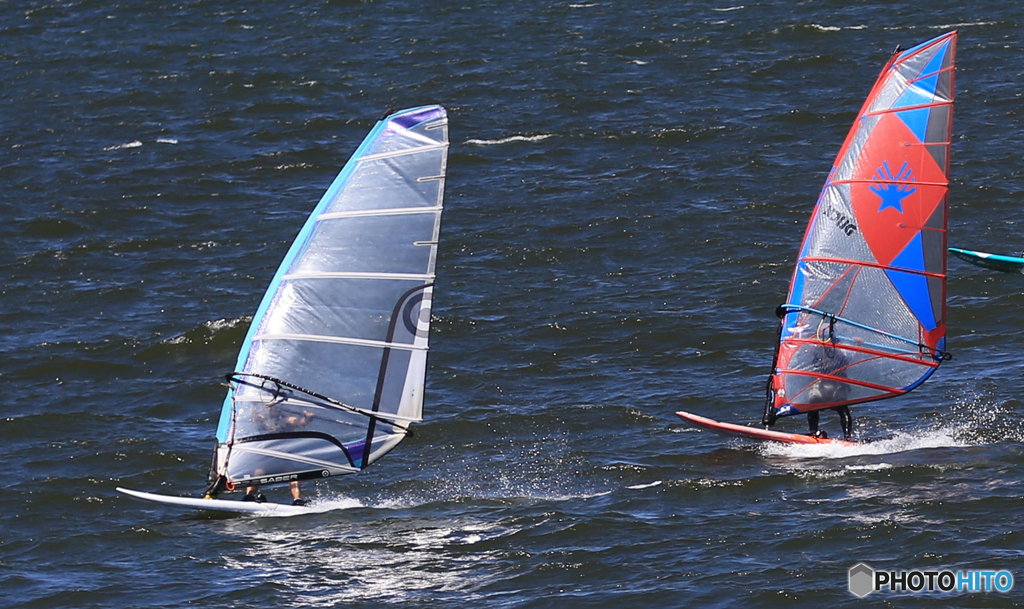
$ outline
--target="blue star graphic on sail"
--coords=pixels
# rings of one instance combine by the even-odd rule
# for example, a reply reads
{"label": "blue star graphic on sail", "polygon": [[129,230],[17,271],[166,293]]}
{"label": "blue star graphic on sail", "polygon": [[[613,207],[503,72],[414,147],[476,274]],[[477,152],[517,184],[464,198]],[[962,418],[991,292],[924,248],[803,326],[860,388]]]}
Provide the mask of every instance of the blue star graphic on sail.
{"label": "blue star graphic on sail", "polygon": [[[890,207],[896,209],[899,213],[903,214],[902,202],[906,197],[916,192],[916,188],[905,184],[896,184],[890,183],[885,185],[873,184],[869,189],[881,198],[881,202],[878,212]],[[908,167],[908,163],[904,162],[899,172],[894,176],[885,160],[882,166],[876,170],[875,179],[879,181],[916,181],[916,178],[912,177],[912,170]]]}

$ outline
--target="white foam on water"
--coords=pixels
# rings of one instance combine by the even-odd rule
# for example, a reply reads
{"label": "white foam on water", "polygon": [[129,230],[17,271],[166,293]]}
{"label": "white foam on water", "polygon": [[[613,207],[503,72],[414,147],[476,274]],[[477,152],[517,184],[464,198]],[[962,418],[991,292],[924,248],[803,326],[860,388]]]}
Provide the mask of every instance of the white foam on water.
{"label": "white foam on water", "polygon": [[553,137],[553,134],[541,134],[543,135],[527,136],[517,135],[495,140],[491,140],[471,139],[466,141],[465,144],[482,146],[497,145],[514,142],[533,142],[542,141],[551,137]]}
{"label": "white foam on water", "polygon": [[930,26],[926,29],[942,30],[956,29],[973,26],[987,26],[998,25],[999,22],[995,21],[979,21],[977,22],[960,22]]}
{"label": "white foam on water", "polygon": [[633,490],[637,490],[654,487],[661,485],[662,481],[659,480],[648,484],[641,484],[628,486],[627,488]]}
{"label": "white foam on water", "polygon": [[860,442],[852,444],[786,444],[775,442],[767,442],[759,446],[759,452],[764,456],[777,456],[795,458],[810,458],[829,459],[844,458],[867,455],[885,455],[921,449],[971,446],[957,439],[956,429],[938,428],[918,431],[899,432],[891,438],[875,441]]}
{"label": "white foam on water", "polygon": [[103,148],[102,151],[112,151],[122,149],[141,147],[144,144],[140,141],[136,140],[135,141],[113,146]]}
{"label": "white foam on water", "polygon": [[315,513],[320,513],[338,510],[345,510],[364,507],[367,507],[361,500],[343,496],[336,496],[332,497],[314,498],[305,506]]}

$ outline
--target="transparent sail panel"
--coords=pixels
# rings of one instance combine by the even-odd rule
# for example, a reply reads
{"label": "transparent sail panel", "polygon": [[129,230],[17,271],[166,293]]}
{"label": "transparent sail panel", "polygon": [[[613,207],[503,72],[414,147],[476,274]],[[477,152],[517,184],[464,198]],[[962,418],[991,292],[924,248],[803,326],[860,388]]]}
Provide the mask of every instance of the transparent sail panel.
{"label": "transparent sail panel", "polygon": [[343,337],[387,342],[397,305],[406,293],[417,285],[422,286],[423,280],[327,278],[315,276],[311,278],[297,278],[282,282],[274,308],[259,333],[272,335],[291,334]]}
{"label": "transparent sail panel", "polygon": [[430,149],[422,152],[359,162],[356,166],[346,186],[325,211],[330,214],[345,211],[385,209],[397,207],[399,202],[401,207],[432,207],[439,204],[443,182],[439,179],[442,163],[446,153],[446,149]]}
{"label": "transparent sail panel", "polygon": [[[291,272],[307,273],[328,272],[400,273],[424,273],[431,268],[431,261],[435,254],[435,250],[430,243],[434,238],[434,231],[437,215],[432,213],[338,218],[320,222],[301,259],[297,261]],[[395,238],[402,234],[406,238]]]}

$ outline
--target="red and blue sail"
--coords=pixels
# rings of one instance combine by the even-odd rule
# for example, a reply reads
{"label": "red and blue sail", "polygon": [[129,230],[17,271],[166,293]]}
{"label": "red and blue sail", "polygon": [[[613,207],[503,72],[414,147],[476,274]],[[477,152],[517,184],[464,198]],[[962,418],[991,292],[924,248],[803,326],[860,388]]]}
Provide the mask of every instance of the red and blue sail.
{"label": "red and blue sail", "polygon": [[778,346],[768,390],[767,417],[782,416],[893,397],[911,391],[930,376],[946,356],[946,256],[948,196],[956,34],[955,30],[906,51],[897,51],[883,69],[843,145],[816,204],[802,244],[787,299],[778,311],[782,319]]}

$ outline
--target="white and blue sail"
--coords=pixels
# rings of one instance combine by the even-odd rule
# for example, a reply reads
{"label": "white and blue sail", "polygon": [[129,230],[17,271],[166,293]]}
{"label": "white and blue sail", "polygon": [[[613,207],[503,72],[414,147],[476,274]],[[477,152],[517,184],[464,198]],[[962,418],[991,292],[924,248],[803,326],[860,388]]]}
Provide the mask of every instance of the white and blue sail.
{"label": "white and blue sail", "polygon": [[427,106],[397,112],[378,122],[349,160],[307,220],[278,269],[254,317],[232,373],[217,432],[217,447],[210,477],[212,490],[332,476],[360,471],[390,451],[407,435],[409,425],[422,419],[431,304],[448,149],[447,115],[441,106]]}

